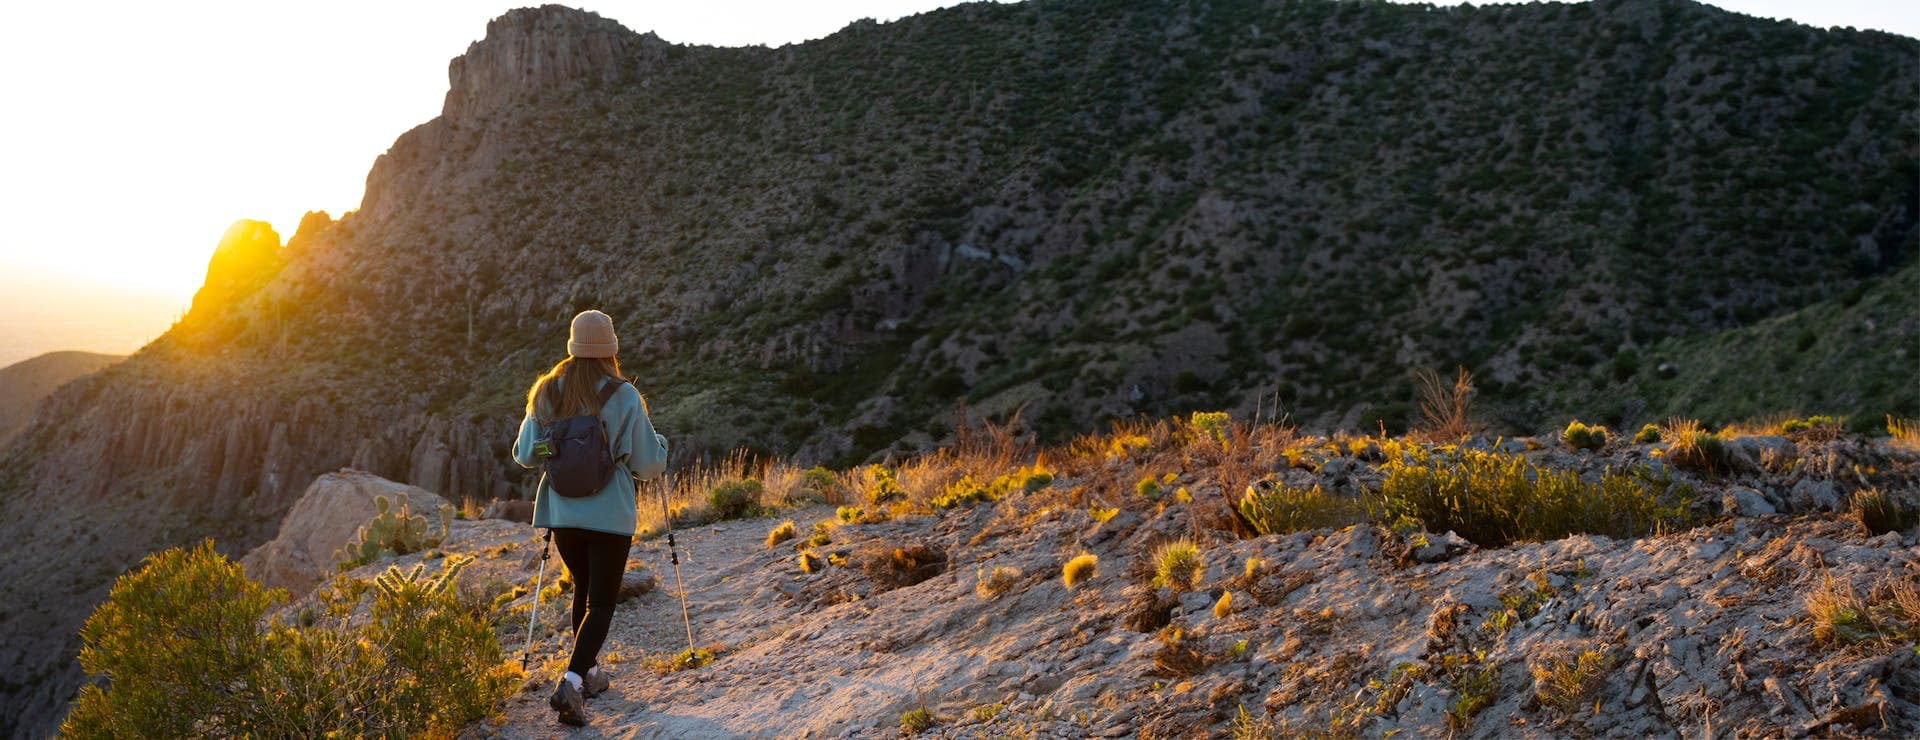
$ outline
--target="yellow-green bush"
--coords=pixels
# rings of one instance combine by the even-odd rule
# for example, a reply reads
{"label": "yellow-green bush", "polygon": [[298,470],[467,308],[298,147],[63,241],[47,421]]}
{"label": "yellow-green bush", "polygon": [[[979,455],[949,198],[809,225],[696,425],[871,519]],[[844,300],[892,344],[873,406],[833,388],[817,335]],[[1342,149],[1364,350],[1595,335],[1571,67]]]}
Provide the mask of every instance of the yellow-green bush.
{"label": "yellow-green bush", "polygon": [[1310,529],[1345,526],[1364,520],[1366,512],[1358,502],[1336,495],[1328,494],[1320,487],[1300,488],[1273,481],[1264,481],[1247,487],[1237,507],[1243,517],[1258,534],[1284,534]]}
{"label": "yellow-green bush", "polygon": [[1218,444],[1225,445],[1232,434],[1232,422],[1229,412],[1193,412],[1189,419],[1189,425],[1196,437],[1211,440]]}
{"label": "yellow-green bush", "polygon": [[1684,526],[1692,521],[1687,511],[1692,488],[1637,467],[1624,472],[1608,469],[1595,484],[1582,481],[1576,472],[1538,467],[1519,456],[1473,450],[1452,449],[1436,453],[1415,447],[1387,463],[1381,493],[1381,512],[1389,522],[1403,516],[1420,521],[1430,532],[1451,530],[1483,547],[1501,547],[1516,541],[1554,540],[1575,534],[1601,534],[1622,538],[1641,536]]}
{"label": "yellow-green bush", "polygon": [[61,730],[63,735],[89,737],[449,735],[482,717],[513,689],[516,669],[504,662],[490,622],[452,594],[452,576],[466,561],[452,557],[439,575],[391,569],[378,579],[378,588],[324,589],[322,598],[344,602],[373,596],[365,620],[349,620],[353,603],[329,603],[324,613],[312,610],[299,626],[260,620],[267,607],[286,596],[248,581],[238,566],[213,551],[209,541],[191,550],[171,549],[148,557],[141,568],[122,576],[83,629],[80,661],[86,672],[109,678],[107,686],[86,685]]}
{"label": "yellow-green bush", "polygon": [[1015,491],[1030,493],[1046,486],[1053,480],[1052,472],[1043,466],[1034,465],[997,477],[985,484],[978,483],[971,475],[964,475],[930,500],[933,505],[943,509],[974,503],[995,501]]}
{"label": "yellow-green bush", "polygon": [[862,469],[860,477],[864,496],[869,503],[875,505],[883,505],[891,502],[905,500],[906,494],[899,484],[893,472],[881,465],[870,465]]}
{"label": "yellow-green bush", "polygon": [[1573,419],[1562,433],[1562,441],[1570,448],[1578,450],[1598,450],[1605,447],[1609,437],[1607,428],[1599,425],[1588,425]]}

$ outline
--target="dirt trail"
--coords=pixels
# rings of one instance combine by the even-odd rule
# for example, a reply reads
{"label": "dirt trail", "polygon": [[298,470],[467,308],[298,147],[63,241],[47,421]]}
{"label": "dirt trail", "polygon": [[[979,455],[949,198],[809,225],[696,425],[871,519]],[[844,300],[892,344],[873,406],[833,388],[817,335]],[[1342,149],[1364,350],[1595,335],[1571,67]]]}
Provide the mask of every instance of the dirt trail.
{"label": "dirt trail", "polygon": [[[483,736],[518,738],[570,737],[737,737],[740,732],[726,729],[725,719],[700,710],[712,693],[705,676],[691,672],[692,681],[665,682],[644,665],[645,660],[686,650],[686,633],[665,538],[636,541],[629,555],[630,569],[645,568],[657,578],[656,589],[618,606],[602,658],[613,678],[612,689],[588,703],[593,723],[579,730],[556,724],[545,700],[570,646],[564,633],[556,632],[539,639],[534,649],[535,688],[517,693],[509,702],[501,726],[481,729]],[[764,581],[756,587],[751,576],[782,556],[792,558],[789,548],[766,549],[764,539],[779,520],[762,518],[735,521],[684,530],[676,534],[692,627],[698,646],[738,646],[774,620],[752,608],[755,592],[767,590]],[[834,516],[831,506],[784,513],[797,522],[807,523]],[[541,619],[544,624],[565,623],[564,598],[548,603]],[[557,555],[549,566],[558,567]]]}

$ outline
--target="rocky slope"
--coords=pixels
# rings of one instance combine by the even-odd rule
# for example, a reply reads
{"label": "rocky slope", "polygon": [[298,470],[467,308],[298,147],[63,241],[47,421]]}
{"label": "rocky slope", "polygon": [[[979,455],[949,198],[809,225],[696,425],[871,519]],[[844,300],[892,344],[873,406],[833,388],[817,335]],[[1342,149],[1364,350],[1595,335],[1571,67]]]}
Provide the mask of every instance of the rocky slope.
{"label": "rocky slope", "polygon": [[[276,252],[272,232],[242,227],[248,249],[222,249],[188,319],[127,361],[53,393],[46,408],[70,423],[16,440],[0,478],[0,569],[7,591],[0,613],[0,732],[44,730],[76,683],[69,636],[115,574],[149,550],[211,536],[235,555],[262,542],[313,476],[348,465],[460,500],[506,496],[527,481],[503,459],[525,381],[558,357],[567,317],[589,306],[615,315],[634,370],[682,455],[741,446],[840,462],[935,441],[958,398],[997,416],[1019,408],[1052,439],[1110,417],[1281,400],[1297,419],[1323,426],[1397,424],[1409,415],[1411,370],[1464,364],[1485,378],[1483,397],[1505,424],[1533,428],[1598,404],[1628,420],[1692,397],[1643,382],[1623,360],[1660,341],[1695,342],[1886,286],[1915,255],[1916,41],[1760,21],[1677,0],[1441,9],[1361,3],[1073,1],[963,6],[776,49],[684,47],[557,5],[509,12],[452,65],[444,114],[404,134],[373,164],[362,209],[337,219],[311,213]],[[1920,414],[1909,362],[1866,389],[1817,382],[1823,362],[1796,363],[1803,411]],[[1896,322],[1817,339],[1800,352],[1881,358],[1916,337],[1910,294],[1886,290]],[[1722,385],[1730,414],[1769,411],[1740,385]],[[1715,377],[1684,360],[1664,380]]]}
{"label": "rocky slope", "polygon": [[[770,547],[762,541],[778,519],[834,521],[834,508],[818,505],[682,531],[683,574],[698,640],[721,655],[710,667],[657,675],[646,665],[687,647],[672,589],[645,594],[618,610],[605,655],[615,690],[591,702],[587,737],[895,737],[902,713],[925,707],[937,721],[932,736],[1189,737],[1226,735],[1237,721],[1256,736],[1636,737],[1711,734],[1905,737],[1920,730],[1920,528],[1875,536],[1832,510],[1859,481],[1834,460],[1878,463],[1875,482],[1913,486],[1915,453],[1848,441],[1754,439],[1749,446],[1783,449],[1806,464],[1789,473],[1748,472],[1698,479],[1701,526],[1643,539],[1584,536],[1484,550],[1453,536],[1365,525],[1242,538],[1204,523],[1230,468],[1188,458],[1174,484],[1192,488],[1194,502],[1151,502],[1114,484],[1161,470],[1177,456],[1058,463],[1067,475],[1036,491],[934,514],[835,526],[821,553],[845,553],[848,563],[804,574],[789,542]],[[459,523],[444,550],[477,556],[462,585],[485,602],[531,580],[539,544],[530,529],[501,522]],[[472,737],[547,737],[559,730],[543,700],[565,653],[564,592],[543,603],[533,680]],[[1378,463],[1321,448],[1278,473],[1343,491],[1367,487],[1380,475]],[[1198,586],[1157,589],[1147,583],[1153,546],[1179,536],[1197,540],[1204,564]],[[1835,594],[1885,610],[1904,597],[1906,636],[1881,639],[1860,621],[1837,623],[1816,606]],[[1615,445],[1599,456],[1548,448],[1525,454],[1538,464],[1589,471],[1644,462],[1649,448]],[[917,544],[943,555],[940,567],[904,584],[886,563],[889,551]],[[509,597],[498,614],[504,646],[517,651],[531,596]],[[662,541],[637,543],[632,565],[673,583]],[[1062,563],[1085,552],[1099,556],[1097,574],[1072,590],[1061,584]],[[979,581],[997,567],[1017,573],[997,596],[978,593]],[[1104,500],[1121,511],[1103,522],[1089,516],[1087,505]],[[1182,631],[1191,662],[1169,647],[1166,624]],[[1249,557],[1264,563],[1258,575],[1246,576]],[[1902,627],[1873,611],[1895,636]]]}
{"label": "rocky slope", "polygon": [[123,356],[74,351],[51,352],[0,368],[0,446],[10,442],[17,433],[28,426],[39,403],[56,388],[73,379],[93,372],[121,360]]}

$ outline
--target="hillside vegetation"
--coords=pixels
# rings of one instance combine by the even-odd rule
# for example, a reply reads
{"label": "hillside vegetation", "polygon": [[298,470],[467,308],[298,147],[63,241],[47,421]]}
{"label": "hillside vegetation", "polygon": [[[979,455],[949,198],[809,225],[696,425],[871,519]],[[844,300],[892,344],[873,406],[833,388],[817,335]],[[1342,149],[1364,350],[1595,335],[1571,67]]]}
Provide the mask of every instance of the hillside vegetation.
{"label": "hillside vegetation", "polygon": [[[348,465],[463,501],[513,497],[532,482],[505,455],[527,382],[561,356],[567,319],[590,306],[615,317],[625,361],[683,462],[738,448],[847,468],[947,442],[960,405],[998,420],[1020,415],[1049,444],[1109,421],[1223,408],[1245,417],[1277,407],[1305,429],[1399,433],[1415,419],[1415,370],[1472,370],[1491,431],[1539,433],[1574,416],[1624,429],[1679,413],[1719,424],[1776,412],[1846,415],[1859,424],[1920,414],[1913,284],[1920,149],[1920,41],[1759,20],[1680,0],[1442,8],[1334,1],[1039,0],[965,5],[774,49],[682,46],[556,5],[508,12],[452,64],[444,113],[404,134],[373,164],[360,210],[308,215],[282,247],[274,230],[244,221],[229,232],[187,317],[131,359],[56,390],[45,407],[60,424],[28,431],[9,446],[0,495],[15,516],[0,525],[0,632],[17,637],[0,656],[0,733],[48,731],[79,683],[76,630],[116,577],[149,553],[211,536],[232,554],[263,541],[313,477]],[[41,571],[57,558],[71,571],[52,584]]]}
{"label": "hillside vegetation", "polygon": [[[1048,449],[995,424],[962,428],[954,445],[895,463],[839,471],[737,461],[681,472],[670,492],[683,564],[670,567],[660,538],[636,542],[623,595],[601,663],[614,689],[590,702],[591,731],[606,735],[936,737],[1277,737],[1691,735],[1712,730],[1740,735],[1907,736],[1920,725],[1920,498],[1920,435],[1865,440],[1820,419],[1791,419],[1778,429],[1712,434],[1682,420],[1637,443],[1579,424],[1562,439],[1450,440],[1303,434],[1285,425],[1201,412],[1186,418],[1124,425]],[[460,725],[484,737],[548,737],[556,725],[543,697],[568,656],[566,579],[533,588],[541,542],[523,523],[456,521],[445,541],[414,555],[383,554],[262,620],[260,591],[205,549],[162,556],[125,580],[88,624],[88,670],[115,673],[112,689],[86,691],[68,728],[127,715],[189,731],[270,721],[309,729]],[[235,681],[273,697],[283,675],[321,702],[228,702],[160,657],[241,654],[230,645],[300,645],[353,629],[366,633],[352,663],[327,663],[328,650],[278,653]],[[257,596],[192,607],[241,622],[236,638],[196,637],[141,595],[197,575],[182,558]],[[396,683],[459,699],[430,716],[383,686]],[[440,621],[425,629],[383,616],[411,602]],[[538,623],[529,672],[508,661],[525,639],[531,609]],[[684,580],[695,638],[683,631],[677,594],[648,588]],[[352,716],[324,710],[333,696],[357,698]],[[426,595],[396,601],[395,589],[426,582]],[[190,696],[169,713],[149,696]],[[654,490],[641,490],[642,511],[660,512]],[[123,621],[142,630],[131,637],[104,627]],[[371,609],[366,627],[339,617]]]}

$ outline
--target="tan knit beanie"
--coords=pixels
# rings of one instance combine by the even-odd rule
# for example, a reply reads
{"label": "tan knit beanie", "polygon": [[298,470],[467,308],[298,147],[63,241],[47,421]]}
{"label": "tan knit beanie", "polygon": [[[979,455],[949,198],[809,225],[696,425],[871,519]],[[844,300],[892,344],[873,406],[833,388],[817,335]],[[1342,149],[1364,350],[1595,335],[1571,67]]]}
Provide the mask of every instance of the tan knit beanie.
{"label": "tan knit beanie", "polygon": [[579,358],[604,358],[613,357],[617,354],[618,342],[610,317],[606,314],[597,310],[589,310],[578,313],[572,320],[567,348],[569,355]]}

